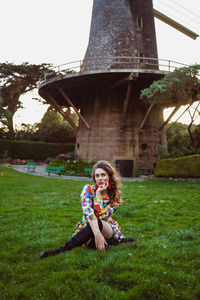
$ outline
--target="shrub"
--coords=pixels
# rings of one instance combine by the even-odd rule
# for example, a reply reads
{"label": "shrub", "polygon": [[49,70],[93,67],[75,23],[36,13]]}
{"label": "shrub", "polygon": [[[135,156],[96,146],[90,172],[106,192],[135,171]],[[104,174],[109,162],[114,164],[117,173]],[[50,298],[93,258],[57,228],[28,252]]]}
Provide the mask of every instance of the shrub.
{"label": "shrub", "polygon": [[57,159],[52,159],[50,163],[49,162],[49,166],[64,166],[65,168],[65,174],[70,175],[82,176],[85,175],[84,169],[87,168],[92,168],[93,166],[96,162],[94,161],[87,162],[85,161],[66,161],[62,160],[55,158]]}
{"label": "shrub", "polygon": [[44,163],[47,164],[49,164],[52,159],[51,157],[48,157],[46,158]]}
{"label": "shrub", "polygon": [[155,168],[154,175],[158,177],[178,177],[182,178],[193,177],[200,177],[200,155],[191,155],[193,156],[180,157],[182,158],[165,159],[158,161]]}
{"label": "shrub", "polygon": [[56,159],[64,160],[65,161],[69,160],[70,157],[68,157],[70,156],[64,153],[60,154],[59,153],[56,157]]}
{"label": "shrub", "polygon": [[7,157],[23,159],[42,160],[44,160],[48,157],[55,157],[60,153],[65,153],[70,152],[74,150],[74,144],[55,143],[35,142],[26,141],[6,140],[0,140],[0,157],[4,157],[6,152]]}
{"label": "shrub", "polygon": [[151,168],[146,168],[142,166],[138,166],[135,171],[135,176],[137,177],[141,175],[150,175],[154,173],[154,170]]}

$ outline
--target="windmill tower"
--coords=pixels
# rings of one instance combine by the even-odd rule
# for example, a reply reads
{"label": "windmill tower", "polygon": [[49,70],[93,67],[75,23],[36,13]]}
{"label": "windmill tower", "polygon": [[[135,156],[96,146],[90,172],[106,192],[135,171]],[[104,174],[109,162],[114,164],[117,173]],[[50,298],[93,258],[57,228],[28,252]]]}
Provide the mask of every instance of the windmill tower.
{"label": "windmill tower", "polygon": [[55,106],[70,123],[75,128],[74,124],[62,107],[67,106],[73,107],[79,116],[79,125],[77,129],[76,146],[76,151],[79,159],[86,160],[94,160],[105,159],[111,161],[118,169],[122,176],[133,177],[135,169],[139,167],[148,168],[153,168],[159,156],[159,149],[166,146],[166,137],[163,125],[163,108],[157,104],[149,108],[139,99],[141,90],[147,87],[154,81],[164,76],[165,72],[159,70],[154,20],[154,16],[193,38],[198,37],[195,33],[157,11],[153,9],[152,0],[94,0],[89,42],[85,56],[78,73],[66,74],[47,80],[40,85],[39,94],[49,103]]}

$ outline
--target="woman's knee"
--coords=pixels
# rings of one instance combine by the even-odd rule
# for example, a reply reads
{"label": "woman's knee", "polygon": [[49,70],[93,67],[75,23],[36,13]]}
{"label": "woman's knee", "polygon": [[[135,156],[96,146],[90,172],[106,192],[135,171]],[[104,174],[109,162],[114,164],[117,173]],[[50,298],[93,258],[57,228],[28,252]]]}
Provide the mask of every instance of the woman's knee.
{"label": "woman's knee", "polygon": [[107,222],[102,220],[103,227],[102,232],[102,233],[104,237],[109,239],[110,238],[113,236],[113,231],[110,224]]}

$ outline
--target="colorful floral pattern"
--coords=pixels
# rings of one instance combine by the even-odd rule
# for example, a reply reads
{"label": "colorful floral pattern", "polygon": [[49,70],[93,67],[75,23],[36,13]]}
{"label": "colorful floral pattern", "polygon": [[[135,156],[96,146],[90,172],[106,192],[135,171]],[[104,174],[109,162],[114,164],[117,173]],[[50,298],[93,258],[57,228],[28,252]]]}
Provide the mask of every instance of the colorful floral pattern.
{"label": "colorful floral pattern", "polygon": [[119,224],[111,217],[114,212],[116,211],[120,204],[120,202],[118,199],[114,202],[116,203],[111,204],[108,198],[104,198],[102,197],[98,199],[96,197],[96,192],[97,186],[95,185],[91,186],[89,185],[85,185],[82,190],[81,195],[82,208],[83,212],[83,216],[82,221],[77,223],[76,225],[76,229],[75,234],[78,232],[87,225],[88,222],[93,220],[99,218],[106,221],[110,224],[112,228],[114,233],[114,237],[120,240],[121,239],[125,236],[121,233]]}

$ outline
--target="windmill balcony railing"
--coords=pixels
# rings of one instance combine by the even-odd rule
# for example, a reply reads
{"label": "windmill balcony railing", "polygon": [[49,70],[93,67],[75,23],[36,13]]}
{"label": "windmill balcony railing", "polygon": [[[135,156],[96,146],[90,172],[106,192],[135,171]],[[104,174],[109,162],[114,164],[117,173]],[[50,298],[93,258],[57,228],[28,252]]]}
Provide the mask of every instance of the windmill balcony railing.
{"label": "windmill balcony railing", "polygon": [[[56,66],[51,68],[56,74],[56,76],[64,76],[74,74],[81,74],[85,73],[99,71],[97,72],[101,72],[116,70],[125,70],[129,71],[139,69],[144,69],[149,71],[154,70],[166,72],[170,72],[175,70],[177,68],[188,66],[185,64],[170,60],[156,58],[142,57],[130,57],[126,56],[122,57],[119,57],[98,58],[81,60],[74,61]],[[41,77],[41,82],[45,81],[52,78],[52,74],[46,72],[42,78]]]}

